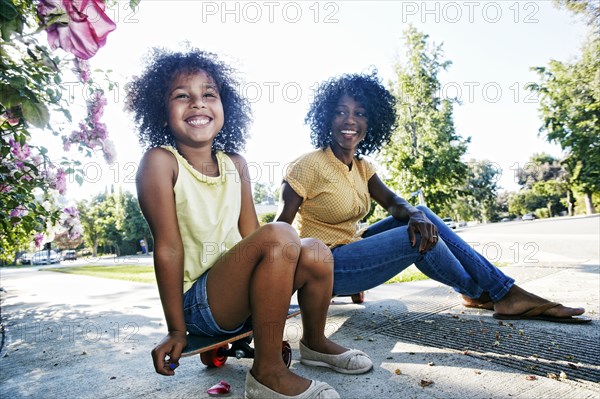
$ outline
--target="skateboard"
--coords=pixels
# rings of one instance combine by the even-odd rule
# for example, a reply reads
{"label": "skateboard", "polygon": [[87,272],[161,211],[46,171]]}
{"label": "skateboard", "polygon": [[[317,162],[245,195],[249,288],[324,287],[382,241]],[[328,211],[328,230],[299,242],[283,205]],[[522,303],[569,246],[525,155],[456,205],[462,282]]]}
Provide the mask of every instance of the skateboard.
{"label": "skateboard", "polygon": [[364,303],[365,299],[364,291],[362,291],[354,294],[344,295],[339,295],[337,296],[344,297],[351,297],[352,302],[356,304],[360,304]]}
{"label": "skateboard", "polygon": [[361,291],[361,292],[350,295],[353,303],[358,304],[362,304],[364,301],[364,291]]}
{"label": "skateboard", "polygon": [[[234,334],[230,334],[214,336],[202,336],[190,334],[187,335],[187,344],[180,356],[187,357],[199,354],[202,363],[209,367],[222,367],[226,362],[228,357],[245,358],[254,358],[254,349],[249,345],[252,341],[252,326],[250,318],[240,331]],[[282,341],[282,357],[287,368],[291,365],[292,355],[291,347],[287,341]],[[287,319],[294,317],[300,314],[300,309],[298,305],[291,305],[288,311]]]}

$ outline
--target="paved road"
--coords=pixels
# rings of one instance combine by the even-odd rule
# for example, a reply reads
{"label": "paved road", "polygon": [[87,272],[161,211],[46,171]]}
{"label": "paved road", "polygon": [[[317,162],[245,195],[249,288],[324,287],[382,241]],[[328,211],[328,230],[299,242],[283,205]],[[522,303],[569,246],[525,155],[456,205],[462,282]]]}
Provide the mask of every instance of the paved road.
{"label": "paved road", "polygon": [[581,263],[600,258],[600,214],[590,217],[544,219],[532,221],[520,221],[482,225],[457,231],[463,238],[491,260],[506,265],[520,264],[557,263]]}

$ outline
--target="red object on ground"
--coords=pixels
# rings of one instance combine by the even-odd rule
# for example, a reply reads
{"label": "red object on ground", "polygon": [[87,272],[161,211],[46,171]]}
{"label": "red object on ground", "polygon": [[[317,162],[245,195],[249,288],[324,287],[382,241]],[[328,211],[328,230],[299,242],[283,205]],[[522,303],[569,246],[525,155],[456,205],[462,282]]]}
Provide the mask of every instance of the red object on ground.
{"label": "red object on ground", "polygon": [[213,386],[209,389],[208,388],[207,393],[211,396],[228,396],[231,392],[231,386],[226,381],[222,380],[219,383]]}

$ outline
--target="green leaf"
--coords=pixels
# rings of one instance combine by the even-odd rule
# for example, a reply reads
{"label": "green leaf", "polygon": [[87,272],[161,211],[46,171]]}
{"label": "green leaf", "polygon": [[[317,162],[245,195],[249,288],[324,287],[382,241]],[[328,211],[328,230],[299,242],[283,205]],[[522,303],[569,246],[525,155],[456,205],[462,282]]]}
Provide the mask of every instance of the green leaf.
{"label": "green leaf", "polygon": [[129,3],[130,8],[134,11],[139,4],[141,0],[130,0]]}
{"label": "green leaf", "polygon": [[8,77],[7,79],[11,86],[16,89],[22,89],[26,86],[27,82],[25,78],[21,76],[15,76],[11,77]]}
{"label": "green leaf", "polygon": [[24,118],[29,122],[35,126],[39,128],[44,128],[48,124],[49,120],[49,114],[48,110],[45,105],[39,103],[27,102],[22,103],[22,110]]}
{"label": "green leaf", "polygon": [[20,16],[16,18],[8,21],[2,21],[0,28],[2,37],[5,41],[9,41],[12,32],[16,32],[19,34],[23,34],[23,21]]}
{"label": "green leaf", "polygon": [[0,0],[0,17],[5,20],[11,20],[15,18],[19,15],[18,11],[11,0]]}
{"label": "green leaf", "polygon": [[72,116],[69,110],[62,108],[61,110],[69,122],[73,121],[72,120]]}
{"label": "green leaf", "polygon": [[22,103],[22,98],[20,95],[19,91],[9,85],[4,84],[0,84],[0,102],[4,107],[8,109],[18,105]]}

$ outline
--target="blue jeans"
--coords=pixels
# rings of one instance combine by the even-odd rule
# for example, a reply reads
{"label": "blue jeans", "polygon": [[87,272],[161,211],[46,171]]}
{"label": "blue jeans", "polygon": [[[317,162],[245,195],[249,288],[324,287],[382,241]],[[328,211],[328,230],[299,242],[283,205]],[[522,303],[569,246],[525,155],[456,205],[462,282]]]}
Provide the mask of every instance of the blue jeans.
{"label": "blue jeans", "polygon": [[417,243],[413,248],[409,240],[407,222],[403,222],[390,217],[380,221],[368,228],[362,236],[362,240],[333,248],[334,268],[334,295],[349,295],[375,287],[387,281],[412,264],[429,277],[453,288],[458,292],[472,298],[478,298],[484,292],[489,292],[491,298],[495,303],[505,296],[514,283],[513,279],[504,274],[484,257],[473,249],[428,208],[423,206],[417,206],[438,228],[439,240],[434,248],[424,254],[419,253],[420,235],[417,235]]}

